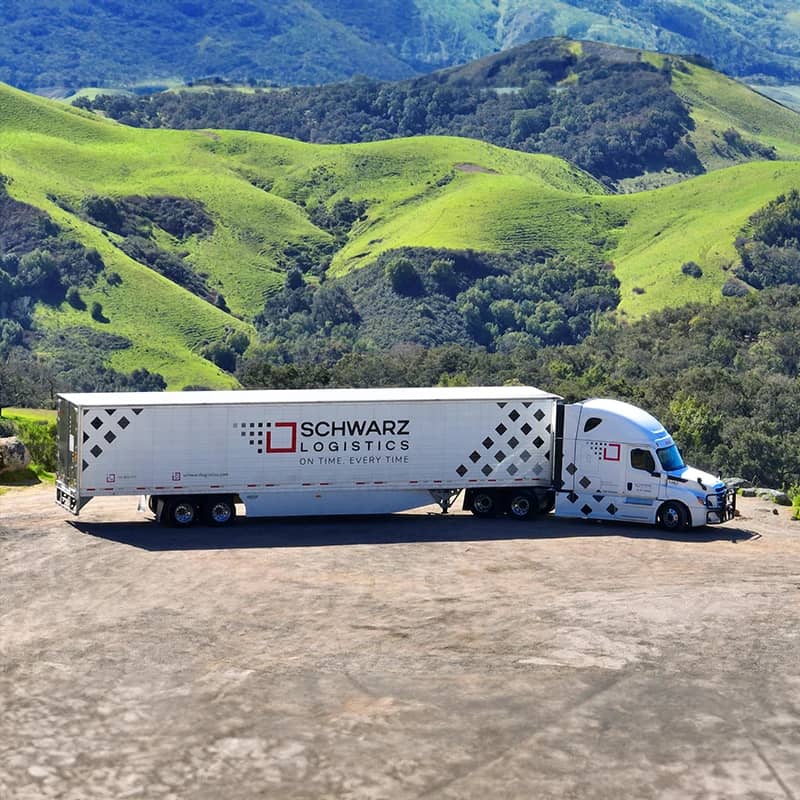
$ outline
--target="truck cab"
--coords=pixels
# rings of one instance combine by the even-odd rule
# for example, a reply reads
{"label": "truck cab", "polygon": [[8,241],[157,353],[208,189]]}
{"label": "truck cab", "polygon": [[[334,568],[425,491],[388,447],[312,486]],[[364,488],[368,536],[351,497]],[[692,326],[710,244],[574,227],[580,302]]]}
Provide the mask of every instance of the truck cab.
{"label": "truck cab", "polygon": [[675,442],[659,421],[646,412],[628,403],[605,399],[593,399],[564,406],[561,486],[556,498],[556,515],[565,517],[607,519],[657,524],[669,531],[728,521],[735,515],[735,493],[720,480],[710,474],[685,464]]}

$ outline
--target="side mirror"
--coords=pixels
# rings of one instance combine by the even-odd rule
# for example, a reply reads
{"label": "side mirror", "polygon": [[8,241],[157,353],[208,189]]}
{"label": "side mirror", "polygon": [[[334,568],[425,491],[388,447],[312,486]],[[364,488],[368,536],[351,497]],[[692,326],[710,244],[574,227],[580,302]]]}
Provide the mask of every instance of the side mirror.
{"label": "side mirror", "polygon": [[650,473],[652,477],[656,477],[657,478],[661,477],[661,473],[656,471],[651,471]]}

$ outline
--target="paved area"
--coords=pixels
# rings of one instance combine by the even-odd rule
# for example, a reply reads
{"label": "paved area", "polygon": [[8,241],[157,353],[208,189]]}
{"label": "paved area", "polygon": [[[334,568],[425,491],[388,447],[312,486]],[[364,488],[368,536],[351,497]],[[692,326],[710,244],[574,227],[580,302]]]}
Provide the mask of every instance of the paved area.
{"label": "paved area", "polygon": [[0,797],[15,800],[117,798],[353,798],[615,798],[800,798],[800,525],[760,501],[746,501],[738,521],[692,534],[669,537],[652,529],[549,519],[533,523],[411,513],[391,517],[347,520],[241,521],[231,530],[166,531],[136,514],[134,498],[95,500],[75,522],[52,503],[50,488],[30,488],[0,495]]}

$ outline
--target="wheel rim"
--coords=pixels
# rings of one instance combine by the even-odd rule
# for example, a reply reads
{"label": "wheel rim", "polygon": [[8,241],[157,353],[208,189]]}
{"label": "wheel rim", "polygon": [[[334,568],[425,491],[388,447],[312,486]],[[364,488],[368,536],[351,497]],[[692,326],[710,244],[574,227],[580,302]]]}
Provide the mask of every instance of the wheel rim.
{"label": "wheel rim", "polygon": [[474,497],[473,504],[475,511],[481,514],[487,514],[492,510],[493,504],[492,498],[486,494],[480,494]]}
{"label": "wheel rim", "polygon": [[510,505],[510,512],[516,517],[527,517],[531,511],[531,503],[529,498],[522,496],[516,496],[512,501]]}
{"label": "wheel rim", "polygon": [[194,520],[195,512],[193,505],[187,502],[181,502],[176,505],[173,513],[173,517],[176,523],[180,525],[188,525]]}
{"label": "wheel rim", "polygon": [[674,506],[669,506],[662,512],[662,520],[664,527],[671,529],[675,529],[681,526],[682,520],[682,516],[679,509]]}
{"label": "wheel rim", "polygon": [[229,521],[232,516],[232,511],[231,507],[228,503],[220,501],[213,504],[210,509],[209,515],[212,521],[216,524],[223,524]]}

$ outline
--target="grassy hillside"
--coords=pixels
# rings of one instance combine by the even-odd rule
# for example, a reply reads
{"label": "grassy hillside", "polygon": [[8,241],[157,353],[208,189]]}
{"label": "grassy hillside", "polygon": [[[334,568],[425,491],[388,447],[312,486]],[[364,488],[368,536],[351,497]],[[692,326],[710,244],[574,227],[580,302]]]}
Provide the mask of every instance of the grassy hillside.
{"label": "grassy hillside", "polygon": [[29,89],[48,90],[54,87],[165,85],[211,75],[241,80],[260,79],[289,84],[311,84],[363,75],[392,79],[460,63],[543,36],[563,35],[667,52],[702,53],[731,75],[770,76],[787,82],[800,75],[800,18],[793,0],[654,0],[647,3],[618,0],[448,0],[249,0],[232,4],[214,0],[189,0],[173,4],[166,26],[163,4],[149,0],[85,3],[68,0],[39,0],[34,5],[10,0],[0,4],[0,25],[5,34],[0,45],[0,80]]}
{"label": "grassy hillside", "polygon": [[178,243],[161,233],[158,244],[173,251],[186,250],[191,263],[221,289],[232,312],[248,320],[263,307],[264,293],[281,284],[290,262],[284,254],[287,248],[329,247],[331,234],[312,225],[304,204],[348,194],[368,199],[375,209],[372,225],[380,225],[382,216],[392,217],[400,207],[432,203],[450,181],[472,183],[482,176],[455,165],[479,163],[484,169],[512,173],[508,178],[538,191],[602,191],[591,179],[574,168],[553,159],[511,153],[471,140],[394,142],[361,147],[317,147],[268,136],[230,132],[135,131],[6,87],[0,87],[0,172],[12,180],[8,188],[11,197],[42,209],[61,227],[86,246],[98,249],[108,271],[116,272],[123,280],[116,286],[102,278],[93,289],[81,292],[87,305],[99,301],[109,322],[99,322],[64,303],[57,308],[39,305],[38,320],[45,330],[80,324],[126,336],[134,347],[113,352],[109,362],[120,371],[145,366],[164,375],[172,389],[191,384],[215,386],[230,385],[232,379],[196,354],[205,342],[220,340],[231,327],[253,334],[249,325],[197,298],[121,252],[117,235],[102,230],[77,213],[87,195],[160,195],[187,197],[200,202],[214,220],[214,234]]}
{"label": "grassy hillside", "polygon": [[691,175],[753,160],[794,159],[800,156],[800,118],[797,113],[731,79],[684,58],[589,42],[548,38],[414,80],[389,83],[361,79],[349,83],[300,88],[287,91],[249,92],[221,88],[161,93],[145,97],[102,96],[77,102],[135,127],[228,128],[259,131],[315,143],[366,142],[416,135],[468,136],[526,152],[540,152],[567,158],[599,179],[627,192],[669,184]]}
{"label": "grassy hillside", "polygon": [[673,86],[680,96],[689,104],[696,128],[690,136],[706,169],[714,169],[728,165],[733,158],[747,159],[745,155],[726,148],[722,133],[729,128],[735,128],[750,139],[775,148],[780,159],[800,159],[800,116],[794,111],[717,72],[687,62],[685,70],[673,70]]}
{"label": "grassy hillside", "polygon": [[[729,268],[739,261],[733,244],[749,216],[779,194],[800,186],[800,163],[751,163],[713,172],[676,185],[638,194],[603,198],[602,203],[625,217],[626,225],[617,231],[617,245],[610,250],[622,288],[621,309],[632,318],[652,311],[697,302],[719,299],[721,287],[729,276]],[[692,260],[703,268],[703,276],[699,279],[682,274],[680,267]]]}
{"label": "grassy hillside", "polygon": [[[357,145],[313,145],[247,132],[135,130],[5,87],[0,87],[0,172],[12,179],[8,189],[12,197],[45,210],[60,227],[100,254],[107,268],[97,285],[82,293],[87,303],[101,302],[107,323],[67,305],[37,307],[39,324],[47,330],[79,325],[127,336],[134,346],[113,352],[109,362],[122,371],[144,366],[165,375],[172,389],[191,384],[229,386],[233,379],[197,354],[206,342],[220,341],[231,329],[253,334],[248,321],[263,308],[264,295],[282,285],[286,273],[304,253],[312,271],[332,257],[329,275],[340,276],[370,264],[391,249],[420,246],[505,252],[522,249],[612,259],[622,285],[623,309],[629,317],[694,300],[717,301],[735,255],[732,243],[748,216],[778,194],[800,184],[800,163],[758,162],[721,170],[661,189],[630,195],[609,195],[594,179],[559,159],[504,150],[479,141],[442,137],[420,137]],[[208,282],[222,291],[235,318],[159,275],[119,250],[121,236],[92,224],[80,210],[85,197],[97,194],[120,198],[133,195],[185,197],[200,203],[214,222],[213,232],[179,241],[157,230],[158,245],[173,252],[186,251],[188,262],[208,274]],[[329,209],[345,198],[366,203],[362,214],[342,237],[311,222],[320,203]],[[696,261],[704,271],[701,278],[687,277],[679,268],[687,261]],[[107,280],[110,271],[118,273],[122,283]]]}

